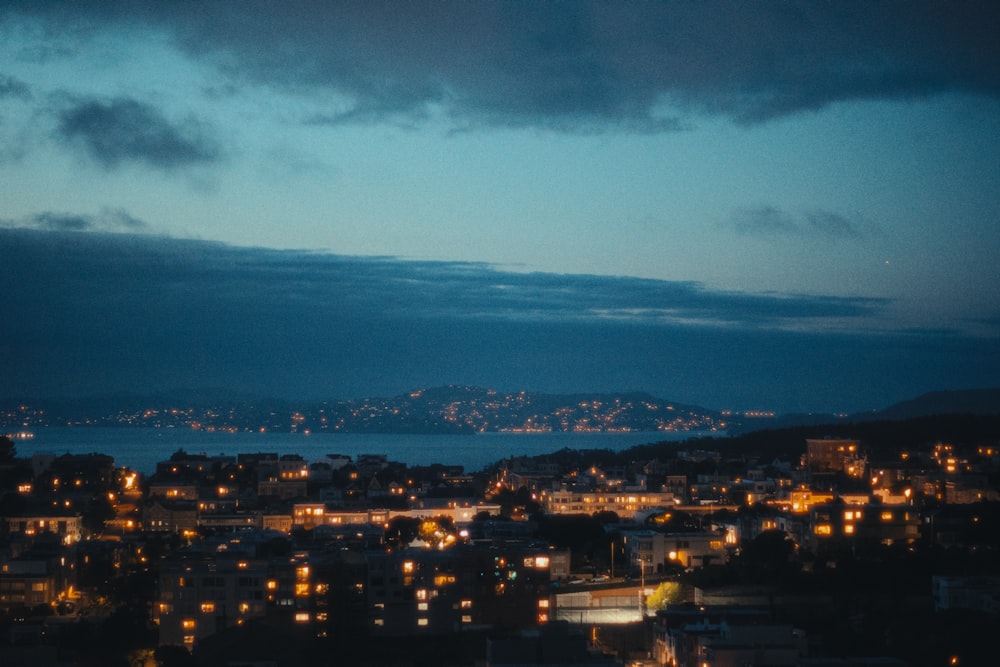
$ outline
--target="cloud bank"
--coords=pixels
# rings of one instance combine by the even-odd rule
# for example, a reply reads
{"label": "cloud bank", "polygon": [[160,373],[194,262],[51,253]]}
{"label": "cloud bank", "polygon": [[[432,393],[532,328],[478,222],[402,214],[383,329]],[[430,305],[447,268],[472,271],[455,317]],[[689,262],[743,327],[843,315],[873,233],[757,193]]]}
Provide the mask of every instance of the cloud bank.
{"label": "cloud bank", "polygon": [[122,5],[94,2],[20,4],[7,16],[41,21],[84,35],[104,28],[136,32],[140,26],[166,32],[189,57],[213,64],[237,85],[262,85],[298,92],[326,91],[329,99],[323,112],[307,120],[342,123],[402,117],[412,120],[443,112],[455,123],[546,127],[576,131],[615,128],[631,131],[664,131],[684,126],[678,119],[690,112],[723,115],[739,123],[757,123],[846,101],[904,99],[953,92],[993,96],[1000,94],[1000,7],[988,2],[825,3],[811,2],[540,2],[341,2],[335,3],[250,1],[238,3],[132,3]]}
{"label": "cloud bank", "polygon": [[[751,295],[710,291],[697,284],[589,276],[508,273],[486,265],[456,262],[411,262],[388,257],[348,257],[309,252],[265,250],[143,236],[0,229],[0,281],[15,288],[0,293],[0,308],[9,315],[0,338],[0,361],[7,370],[0,385],[0,395],[47,395],[220,386],[281,396],[333,398],[390,394],[435,384],[466,383],[508,390],[572,391],[637,389],[713,407],[766,405],[783,409],[864,409],[884,405],[927,389],[988,383],[997,370],[997,341],[969,341],[951,334],[868,334],[844,331],[851,321],[859,331],[888,304],[879,300],[787,295]],[[70,216],[49,226],[41,215],[41,227],[75,228]]]}
{"label": "cloud bank", "polygon": [[832,211],[814,210],[798,215],[769,205],[741,208],[733,212],[723,226],[742,235],[764,237],[817,237],[830,240],[849,239],[855,240],[865,237],[862,225],[841,214]]}

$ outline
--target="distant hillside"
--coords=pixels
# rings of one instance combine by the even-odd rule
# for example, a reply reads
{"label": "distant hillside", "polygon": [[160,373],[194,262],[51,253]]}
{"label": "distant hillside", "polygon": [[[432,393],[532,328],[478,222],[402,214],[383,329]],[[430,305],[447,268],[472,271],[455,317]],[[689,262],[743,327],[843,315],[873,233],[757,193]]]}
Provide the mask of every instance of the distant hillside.
{"label": "distant hillside", "polygon": [[448,386],[416,390],[389,398],[366,398],[342,401],[299,402],[277,399],[208,399],[202,391],[178,398],[122,396],[100,398],[0,401],[0,429],[13,430],[42,426],[73,426],[183,428],[242,431],[453,434],[496,431],[550,432],[687,431],[722,431],[730,425],[720,412],[660,399],[644,393],[547,394],[527,392],[506,393],[471,386]]}
{"label": "distant hillside", "polygon": [[929,415],[960,414],[976,414],[983,415],[1000,414],[1000,388],[930,392],[910,400],[898,403],[876,413],[878,419],[905,419]]}
{"label": "distant hillside", "polygon": [[688,465],[688,469],[706,472],[735,463],[738,468],[751,459],[766,465],[775,460],[797,463],[806,449],[806,439],[830,437],[856,439],[873,461],[897,460],[901,451],[925,450],[937,443],[950,443],[960,451],[983,445],[1000,446],[1000,415],[953,414],[922,417],[895,421],[848,422],[760,430],[731,437],[695,437],[682,441],[664,441],[635,446],[621,451],[606,449],[573,450],[565,449],[553,453],[529,457],[537,461],[556,462],[563,466],[625,466],[633,462],[654,460],[667,461],[674,459],[679,451],[705,450],[720,454],[720,460],[707,459],[700,463]]}
{"label": "distant hillside", "polygon": [[797,456],[804,452],[805,440],[809,438],[838,437],[858,440],[877,459],[881,457],[895,458],[900,451],[946,442],[961,447],[969,447],[983,444],[1000,445],[1000,415],[940,414],[896,420],[883,419],[854,422],[843,422],[758,431],[731,438],[721,439],[710,448],[730,453],[738,452],[758,454],[765,461],[775,457]]}
{"label": "distant hillside", "polygon": [[839,415],[818,413],[782,415],[765,423],[744,422],[743,428],[732,429],[734,433],[747,432],[760,428],[777,429],[826,424],[856,424],[861,422],[910,419],[938,415],[996,415],[1000,414],[1000,388],[980,389],[930,392],[909,400],[901,402],[880,410],[846,415]]}

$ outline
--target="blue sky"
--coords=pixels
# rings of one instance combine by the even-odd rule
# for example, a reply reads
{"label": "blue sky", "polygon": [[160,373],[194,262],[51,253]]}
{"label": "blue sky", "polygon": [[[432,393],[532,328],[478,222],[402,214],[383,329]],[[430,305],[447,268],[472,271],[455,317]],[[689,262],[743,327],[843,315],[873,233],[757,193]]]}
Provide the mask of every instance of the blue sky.
{"label": "blue sky", "polygon": [[[352,2],[128,3],[6,3],[0,13],[0,207],[5,311],[20,321],[0,335],[1,395],[82,394],[124,389],[223,386],[306,397],[403,392],[415,386],[454,383],[550,391],[639,390],[712,407],[830,410],[874,409],[928,390],[995,385],[1000,363],[1000,44],[1000,11],[991,3],[678,3]],[[254,337],[240,339],[238,323],[257,318]],[[168,276],[144,267],[155,260],[176,268]],[[280,295],[299,304],[285,313]],[[116,318],[113,302],[131,309]]]}

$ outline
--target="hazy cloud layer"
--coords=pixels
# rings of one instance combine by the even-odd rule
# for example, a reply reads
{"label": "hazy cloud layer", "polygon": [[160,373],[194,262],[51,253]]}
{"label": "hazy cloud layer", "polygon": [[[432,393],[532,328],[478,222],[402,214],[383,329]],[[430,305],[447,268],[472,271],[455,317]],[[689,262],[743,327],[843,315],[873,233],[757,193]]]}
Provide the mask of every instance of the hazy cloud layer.
{"label": "hazy cloud layer", "polygon": [[138,232],[147,230],[147,224],[123,210],[104,208],[96,215],[62,213],[49,211],[38,213],[23,219],[15,220],[0,220],[0,228],[15,229],[19,228],[55,232],[74,232],[87,231],[110,232]]}
{"label": "hazy cloud layer", "polygon": [[[845,321],[861,332],[867,318],[888,305],[880,300],[718,293],[693,284],[619,278],[506,273],[481,264],[407,261],[230,247],[220,244],[144,236],[0,229],[0,309],[8,315],[0,334],[1,394],[61,394],[215,386],[293,397],[341,397],[402,392],[415,387],[455,382],[511,389],[562,391],[642,388],[671,398],[717,406],[766,404],[789,410],[839,405],[852,410],[882,406],[925,389],[987,384],[998,370],[997,341],[970,341],[948,334],[869,335],[843,332]],[[87,217],[38,215],[39,226],[62,229],[87,227]]]}
{"label": "hazy cloud layer", "polygon": [[78,144],[105,168],[115,168],[123,162],[142,162],[151,166],[167,170],[196,163],[215,161],[218,157],[218,150],[195,122],[189,121],[182,124],[172,124],[153,107],[132,99],[119,98],[110,101],[88,100],[77,102],[60,112],[58,132],[67,141]]}
{"label": "hazy cloud layer", "polygon": [[296,90],[323,89],[336,94],[325,113],[311,120],[354,122],[399,115],[418,120],[438,108],[458,122],[541,126],[582,130],[613,126],[646,132],[678,128],[677,114],[688,111],[717,113],[748,124],[848,100],[908,98],[957,91],[996,96],[1000,91],[1000,6],[986,2],[829,3],[825,2],[536,2],[256,2],[231,3],[48,3],[20,5],[17,10],[82,30],[108,25],[130,30],[138,23],[167,30],[190,56],[212,60],[234,80]]}
{"label": "hazy cloud layer", "polygon": [[725,225],[741,234],[752,236],[772,237],[789,236],[816,236],[831,239],[858,239],[864,236],[861,226],[847,217],[835,212],[815,210],[799,215],[794,214],[766,204],[766,206],[743,208],[733,211]]}

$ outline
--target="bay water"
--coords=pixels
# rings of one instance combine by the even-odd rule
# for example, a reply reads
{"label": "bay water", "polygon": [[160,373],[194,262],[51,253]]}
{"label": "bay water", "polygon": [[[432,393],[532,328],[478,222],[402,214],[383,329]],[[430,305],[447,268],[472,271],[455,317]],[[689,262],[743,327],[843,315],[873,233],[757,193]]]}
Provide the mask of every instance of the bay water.
{"label": "bay water", "polygon": [[145,474],[153,474],[157,462],[167,460],[179,449],[191,454],[236,456],[241,453],[273,452],[280,455],[297,454],[311,462],[333,454],[344,454],[355,460],[361,454],[379,454],[411,466],[437,464],[462,465],[466,472],[477,472],[503,459],[522,455],[533,456],[551,453],[564,449],[605,449],[621,451],[637,445],[668,441],[675,442],[707,435],[724,435],[719,433],[687,432],[557,433],[479,433],[472,435],[437,435],[387,434],[210,432],[178,428],[135,428],[48,427],[35,429],[33,438],[15,441],[18,457],[29,457],[34,454],[82,454],[97,453],[113,456],[116,467],[126,467]]}

